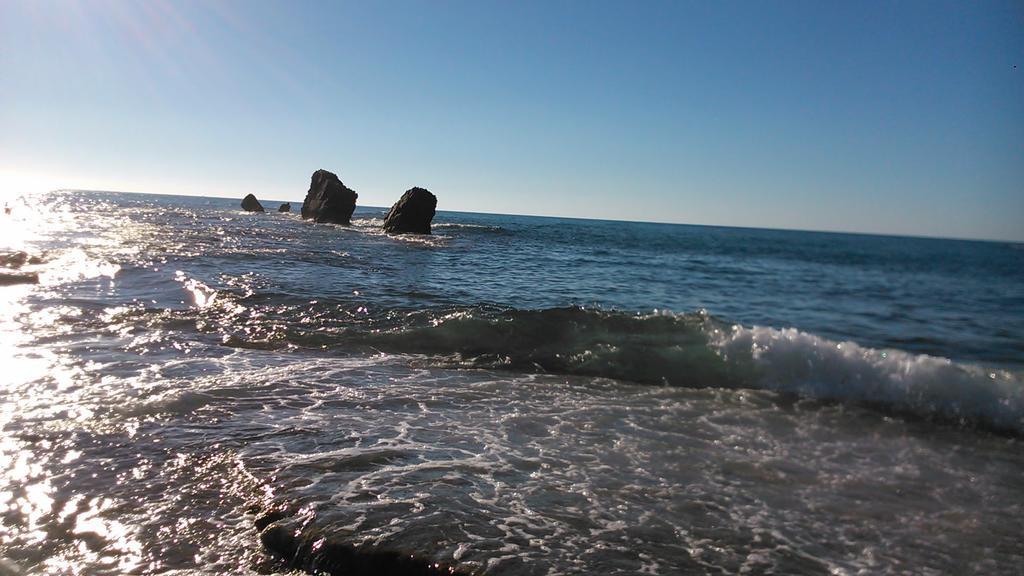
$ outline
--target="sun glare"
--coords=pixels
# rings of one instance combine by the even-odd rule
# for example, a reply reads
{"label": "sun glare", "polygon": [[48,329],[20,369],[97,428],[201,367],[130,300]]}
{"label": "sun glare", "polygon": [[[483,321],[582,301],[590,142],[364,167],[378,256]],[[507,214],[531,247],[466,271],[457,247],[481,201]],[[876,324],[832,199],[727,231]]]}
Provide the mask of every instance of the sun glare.
{"label": "sun glare", "polygon": [[34,173],[0,169],[0,202],[11,204],[22,196],[40,193],[62,188],[60,179],[49,176]]}

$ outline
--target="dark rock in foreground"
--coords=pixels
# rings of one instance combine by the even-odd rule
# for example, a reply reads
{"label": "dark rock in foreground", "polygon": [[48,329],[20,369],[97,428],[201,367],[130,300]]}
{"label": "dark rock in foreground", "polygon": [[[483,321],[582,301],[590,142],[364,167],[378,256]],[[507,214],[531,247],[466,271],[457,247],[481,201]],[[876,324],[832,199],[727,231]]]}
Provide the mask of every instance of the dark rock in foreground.
{"label": "dark rock in foreground", "polygon": [[427,234],[431,233],[430,225],[436,211],[437,199],[435,195],[423,188],[415,187],[405,192],[402,196],[390,209],[385,219],[383,226],[384,231],[390,233],[410,233]]}
{"label": "dark rock in foreground", "polygon": [[321,169],[313,173],[309,190],[304,200],[301,211],[302,219],[311,219],[319,223],[334,223],[348,225],[355,207],[358,194],[345,186],[335,174]]}
{"label": "dark rock in foreground", "polygon": [[280,213],[286,213],[290,212],[291,208],[291,207],[290,203],[283,203],[279,206],[278,211]]}
{"label": "dark rock in foreground", "polygon": [[254,524],[258,532],[261,532],[271,524],[280,520],[287,518],[289,514],[286,511],[278,509],[271,509],[260,514],[255,520]]}
{"label": "dark rock in foreground", "polygon": [[368,546],[357,546],[332,540],[315,533],[301,533],[283,523],[274,522],[267,525],[260,533],[260,540],[266,549],[285,560],[290,567],[320,575],[343,576],[436,576],[465,574],[450,567],[424,560],[412,554],[389,550],[376,549]]}
{"label": "dark rock in foreground", "polygon": [[37,273],[10,273],[0,272],[0,286],[20,284],[36,284],[40,281]]}
{"label": "dark rock in foreground", "polygon": [[[257,500],[251,501],[248,511],[255,515],[254,526],[266,551],[292,569],[322,576],[471,576],[470,572],[457,569],[444,563],[430,560],[428,556],[408,550],[364,545],[357,546],[342,539],[343,535],[330,535],[307,523],[308,518],[297,517],[295,509],[283,504],[269,507],[265,499],[267,484],[245,472],[241,479],[248,485],[243,489],[251,492]],[[275,566],[265,565],[271,570],[260,573],[280,572],[280,564]]]}
{"label": "dark rock in foreground", "polygon": [[244,197],[241,203],[241,206],[244,210],[252,212],[265,212],[263,207],[253,194],[249,194]]}
{"label": "dark rock in foreground", "polygon": [[26,264],[40,264],[43,260],[36,256],[30,256],[28,253],[21,251],[5,253],[0,253],[0,266],[17,269]]}

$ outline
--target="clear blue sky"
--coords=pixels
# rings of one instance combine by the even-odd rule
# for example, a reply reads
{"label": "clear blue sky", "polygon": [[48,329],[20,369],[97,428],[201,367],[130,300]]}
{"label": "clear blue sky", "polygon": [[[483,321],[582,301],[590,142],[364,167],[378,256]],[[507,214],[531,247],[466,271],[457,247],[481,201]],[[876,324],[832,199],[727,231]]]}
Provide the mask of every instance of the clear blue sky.
{"label": "clear blue sky", "polygon": [[441,209],[713,224],[1024,240],[1024,2],[566,2],[300,2],[0,1],[0,195],[38,186],[90,188],[302,200],[312,170],[327,167],[360,193],[360,204],[386,206],[414,184],[438,193]]}

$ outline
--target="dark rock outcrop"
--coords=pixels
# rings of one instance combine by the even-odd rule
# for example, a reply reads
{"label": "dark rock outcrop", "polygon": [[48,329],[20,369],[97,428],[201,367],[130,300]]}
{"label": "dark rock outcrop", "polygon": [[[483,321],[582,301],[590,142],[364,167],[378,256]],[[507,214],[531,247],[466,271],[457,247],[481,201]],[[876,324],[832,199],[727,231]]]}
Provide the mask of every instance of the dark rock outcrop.
{"label": "dark rock outcrop", "polygon": [[249,502],[248,512],[255,515],[254,526],[265,549],[274,560],[273,564],[261,564],[267,570],[260,573],[278,573],[284,564],[288,568],[322,576],[471,576],[472,572],[464,571],[411,550],[349,543],[344,534],[327,534],[309,522],[309,517],[298,515],[295,508],[284,503],[273,504],[265,499],[268,485],[244,470],[240,476],[244,492],[249,492],[254,499]]}
{"label": "dark rock outcrop", "polygon": [[415,187],[405,192],[402,196],[390,209],[385,219],[383,226],[384,231],[388,233],[410,233],[427,234],[431,233],[430,225],[436,211],[437,199],[435,195],[423,188]]}
{"label": "dark rock outcrop", "polygon": [[18,251],[16,252],[0,252],[0,266],[17,269],[26,264],[38,264],[42,263],[42,259],[36,256],[31,256],[25,252]]}
{"label": "dark rock outcrop", "polygon": [[302,219],[311,219],[319,223],[334,223],[348,225],[355,207],[358,194],[344,185],[334,173],[321,169],[313,173],[309,190],[304,200],[301,211]]}
{"label": "dark rock outcrop", "polygon": [[253,212],[265,212],[263,207],[253,194],[247,194],[243,199],[241,203],[241,207],[246,211]]}
{"label": "dark rock outcrop", "polygon": [[290,203],[283,203],[279,206],[278,211],[280,213],[286,213],[290,212],[291,208],[291,207]]}
{"label": "dark rock outcrop", "polygon": [[289,566],[314,574],[336,576],[440,576],[467,575],[463,572],[436,562],[429,561],[410,553],[376,548],[369,546],[356,546],[328,538],[312,529],[298,530],[285,522],[275,521],[265,526],[260,533],[260,541],[267,550],[286,561]]}
{"label": "dark rock outcrop", "polygon": [[258,532],[261,532],[268,526],[273,523],[286,518],[289,516],[287,511],[279,509],[271,509],[260,514],[255,520],[254,524]]}
{"label": "dark rock outcrop", "polygon": [[37,273],[12,273],[0,272],[0,286],[19,284],[36,284],[40,281]]}

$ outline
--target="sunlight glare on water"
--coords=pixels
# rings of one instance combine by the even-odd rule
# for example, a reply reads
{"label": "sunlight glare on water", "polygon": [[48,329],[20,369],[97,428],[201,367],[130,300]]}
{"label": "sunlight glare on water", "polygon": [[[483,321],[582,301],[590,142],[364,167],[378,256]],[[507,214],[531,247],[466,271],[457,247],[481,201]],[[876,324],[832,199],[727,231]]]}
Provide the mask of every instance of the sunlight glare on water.
{"label": "sunlight glare on water", "polygon": [[[366,208],[351,228],[313,225],[292,214],[244,214],[233,200],[62,192],[16,208],[0,250],[20,249],[40,260],[22,268],[40,273],[40,285],[0,286],[0,430],[0,572],[80,574],[268,574],[288,569],[263,550],[253,521],[263,510],[281,511],[277,525],[309,536],[323,551],[332,542],[410,550],[426,559],[492,575],[574,574],[999,572],[1024,560],[1019,541],[1021,455],[1013,432],[1024,428],[1018,347],[1020,323],[1004,304],[1020,296],[1018,253],[993,244],[853,238],[807,234],[442,213],[430,239],[396,239],[380,233],[379,209]],[[930,305],[930,285],[951,290]],[[936,272],[959,249],[969,255]]]}

